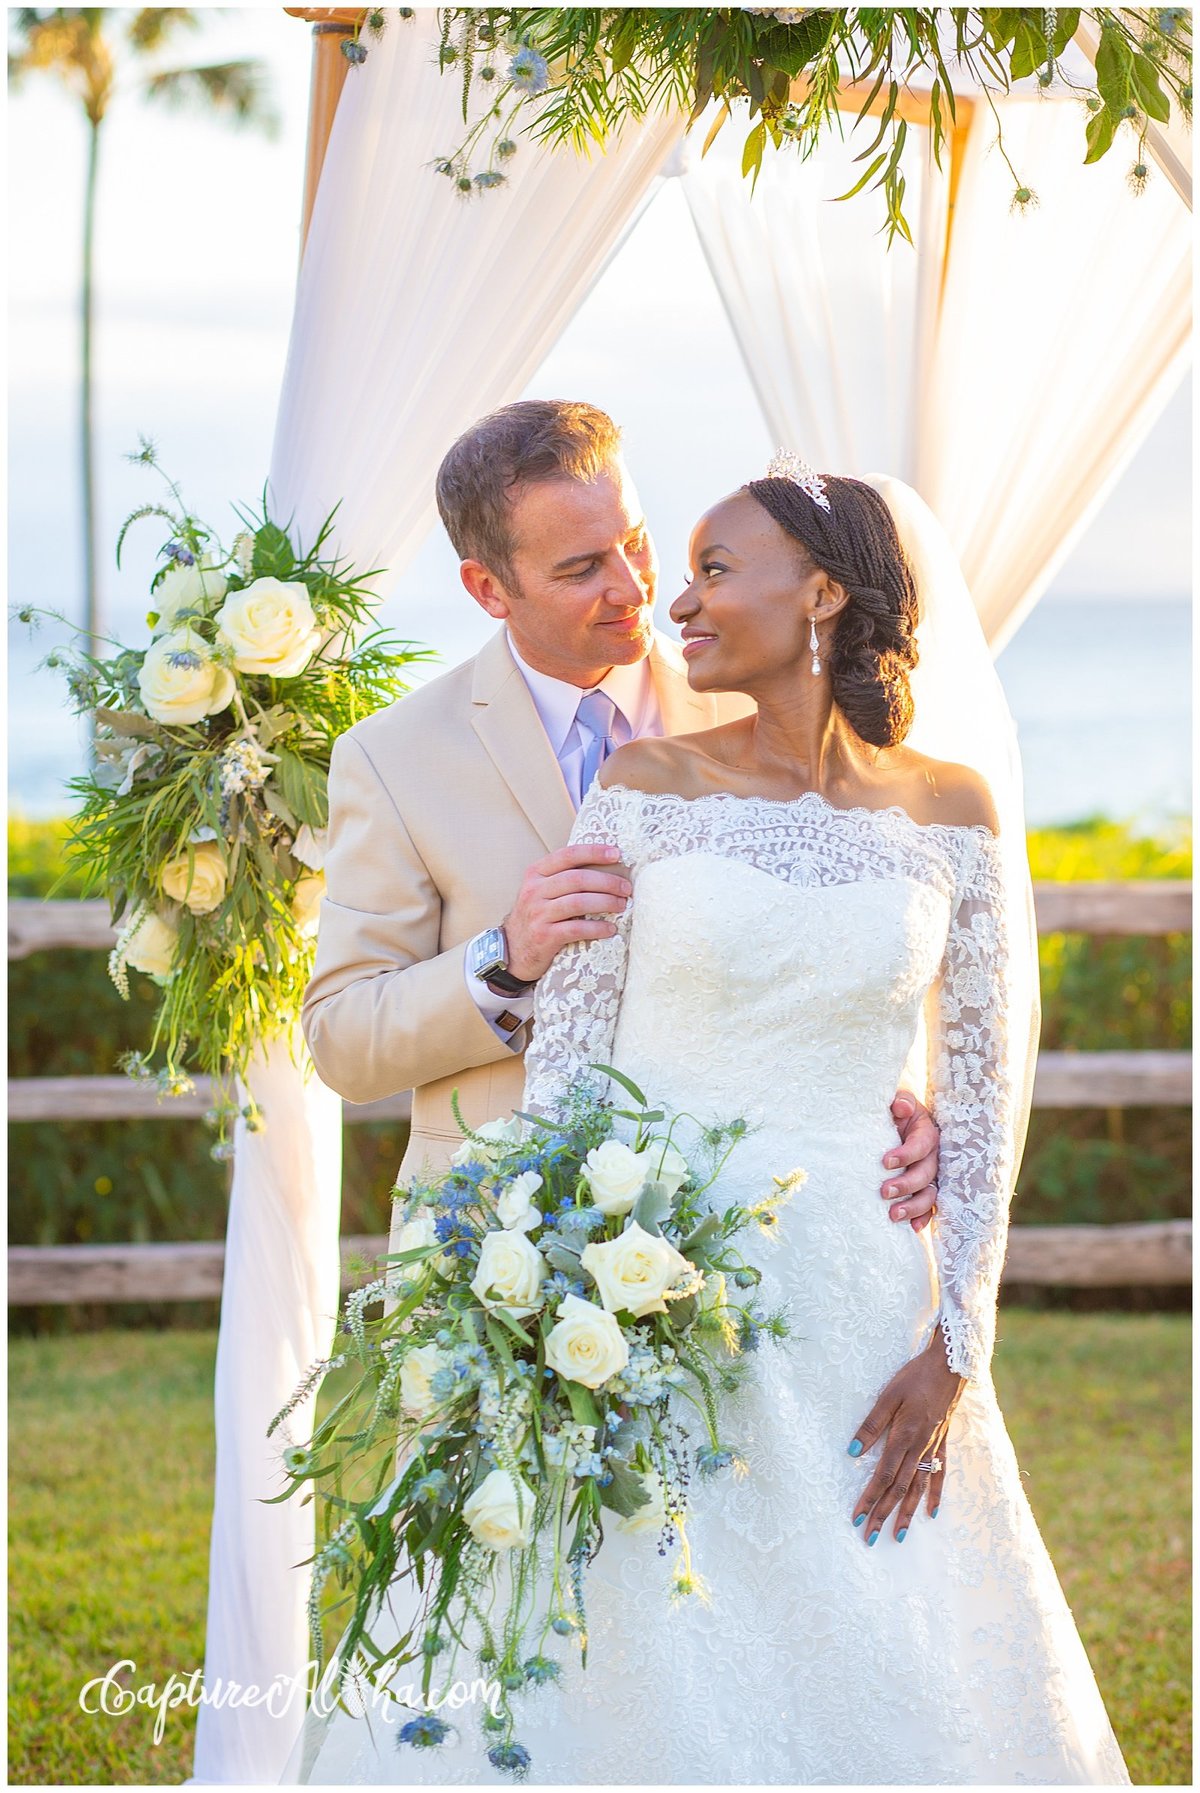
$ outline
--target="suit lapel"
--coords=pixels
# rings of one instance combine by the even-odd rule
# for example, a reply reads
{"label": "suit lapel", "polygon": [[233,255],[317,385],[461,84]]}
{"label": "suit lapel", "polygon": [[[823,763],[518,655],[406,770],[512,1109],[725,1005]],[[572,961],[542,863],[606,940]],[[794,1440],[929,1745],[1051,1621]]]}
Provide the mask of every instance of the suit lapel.
{"label": "suit lapel", "polygon": [[513,660],[502,628],[477,655],[472,687],[472,723],[476,733],[509,789],[549,850],[562,846],[569,837],[575,814],[573,802],[528,689]]}
{"label": "suit lapel", "polygon": [[672,639],[656,631],[650,657],[650,665],[661,712],[664,734],[668,736],[695,732],[716,726],[719,720],[717,700],[711,694],[697,693],[689,685],[686,673],[686,663],[680,650]]}

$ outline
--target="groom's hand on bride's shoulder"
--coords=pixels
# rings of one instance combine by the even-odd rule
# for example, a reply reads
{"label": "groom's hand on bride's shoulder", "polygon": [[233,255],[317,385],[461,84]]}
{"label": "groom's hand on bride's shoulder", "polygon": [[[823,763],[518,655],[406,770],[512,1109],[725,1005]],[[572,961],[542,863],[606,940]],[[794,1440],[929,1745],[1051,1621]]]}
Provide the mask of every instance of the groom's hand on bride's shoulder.
{"label": "groom's hand on bride's shoulder", "polygon": [[508,966],[514,976],[531,982],[541,977],[562,947],[574,942],[609,938],[616,932],[615,919],[625,908],[633,887],[615,846],[580,842],[555,851],[528,867],[514,904],[503,924],[509,945]]}
{"label": "groom's hand on bride's shoulder", "polygon": [[907,1090],[899,1090],[893,1101],[891,1111],[901,1138],[884,1156],[883,1165],[889,1174],[881,1189],[881,1196],[890,1203],[890,1219],[895,1222],[908,1221],[915,1233],[928,1225],[935,1211],[937,1195],[938,1156],[940,1137],[938,1129],[927,1109]]}

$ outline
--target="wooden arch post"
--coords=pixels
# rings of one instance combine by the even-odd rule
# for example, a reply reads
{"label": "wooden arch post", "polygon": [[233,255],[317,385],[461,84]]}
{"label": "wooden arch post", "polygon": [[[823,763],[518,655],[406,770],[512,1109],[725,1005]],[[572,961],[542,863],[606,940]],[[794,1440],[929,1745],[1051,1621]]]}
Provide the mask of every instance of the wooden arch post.
{"label": "wooden arch post", "polygon": [[302,257],[333,120],[349,64],[341,49],[342,42],[356,33],[366,15],[365,9],[313,8],[284,7],[285,14],[310,22],[313,28],[313,56],[310,81],[310,97],[301,229],[301,252]]}

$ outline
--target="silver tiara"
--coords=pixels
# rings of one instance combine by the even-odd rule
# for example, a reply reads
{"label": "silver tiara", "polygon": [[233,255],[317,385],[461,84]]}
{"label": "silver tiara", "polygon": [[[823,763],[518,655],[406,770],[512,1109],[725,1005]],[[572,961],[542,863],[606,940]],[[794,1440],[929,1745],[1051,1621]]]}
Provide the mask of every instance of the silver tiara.
{"label": "silver tiara", "polygon": [[772,459],[767,468],[766,477],[788,479],[799,485],[815,503],[827,512],[832,509],[825,493],[825,482],[821,475],[793,451],[781,448]]}

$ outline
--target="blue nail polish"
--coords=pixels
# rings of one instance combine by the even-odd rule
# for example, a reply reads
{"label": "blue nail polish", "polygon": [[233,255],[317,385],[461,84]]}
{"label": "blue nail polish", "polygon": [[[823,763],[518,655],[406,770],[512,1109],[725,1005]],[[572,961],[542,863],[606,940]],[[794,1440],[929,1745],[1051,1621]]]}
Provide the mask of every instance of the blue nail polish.
{"label": "blue nail polish", "polygon": [[931,1517],[936,1517],[940,1509],[940,1503],[933,1508],[931,1513]]}
{"label": "blue nail polish", "polygon": [[863,1446],[860,1440],[854,1438],[848,1447],[848,1454],[852,1457],[858,1457],[862,1452]]}
{"label": "blue nail polish", "polygon": [[867,1542],[869,1546],[874,1545],[880,1534],[878,1528],[869,1535]]}
{"label": "blue nail polish", "polygon": [[897,1542],[901,1542],[907,1534],[908,1527],[902,1527],[896,1535],[897,1539]]}
{"label": "blue nail polish", "polygon": [[866,1516],[865,1514],[860,1514],[854,1518],[853,1523],[856,1528],[860,1526],[865,1522]]}

